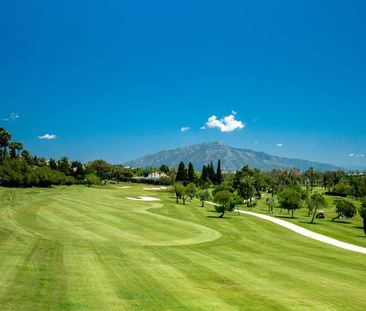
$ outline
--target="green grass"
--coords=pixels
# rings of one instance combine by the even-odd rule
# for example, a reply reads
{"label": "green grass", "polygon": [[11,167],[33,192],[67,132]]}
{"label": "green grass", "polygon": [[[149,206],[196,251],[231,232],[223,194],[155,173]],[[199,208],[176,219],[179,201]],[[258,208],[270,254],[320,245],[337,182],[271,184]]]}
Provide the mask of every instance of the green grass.
{"label": "green grass", "polygon": [[[264,194],[261,199],[256,201],[258,205],[254,208],[246,208],[246,205],[241,206],[242,209],[266,214],[286,220],[313,231],[335,238],[339,240],[361,246],[366,247],[366,237],[363,230],[363,220],[357,213],[353,218],[333,221],[330,220],[337,215],[335,211],[334,201],[338,199],[337,197],[325,196],[326,200],[328,204],[327,208],[321,208],[325,213],[326,219],[315,219],[315,223],[310,224],[311,216],[308,216],[308,210],[304,208],[294,211],[294,219],[292,219],[290,213],[289,215],[285,209],[281,213],[279,208],[275,208],[273,215],[268,213],[268,209],[265,203],[266,198],[270,195]],[[349,198],[345,199],[354,203],[357,208],[360,206],[360,202]]]}
{"label": "green grass", "polygon": [[[366,255],[351,252],[305,238],[275,224],[247,215],[228,214],[224,219],[217,219],[211,205],[201,209],[198,201],[187,202],[186,206],[176,204],[169,193],[143,190],[144,186],[134,185],[128,189],[117,189],[115,184],[105,187],[91,188],[75,186],[46,189],[0,189],[0,307],[2,311],[13,310],[216,310],[366,310]],[[162,201],[154,202],[129,201],[126,196],[158,196]]]}

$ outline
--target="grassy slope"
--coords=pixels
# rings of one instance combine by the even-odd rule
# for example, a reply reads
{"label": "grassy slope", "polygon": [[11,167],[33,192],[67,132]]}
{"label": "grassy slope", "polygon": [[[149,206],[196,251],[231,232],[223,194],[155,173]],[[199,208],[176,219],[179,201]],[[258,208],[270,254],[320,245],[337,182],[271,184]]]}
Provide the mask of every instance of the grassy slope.
{"label": "grassy slope", "polygon": [[[281,214],[279,208],[275,208],[273,216],[278,217],[291,222],[308,229],[337,239],[346,242],[361,246],[366,247],[366,237],[363,230],[363,223],[362,219],[358,214],[352,219],[337,220],[332,223],[331,219],[336,216],[334,202],[337,198],[336,197],[326,196],[326,200],[328,204],[328,208],[322,209],[325,213],[327,219],[315,219],[315,224],[310,224],[311,218],[308,214],[308,210],[304,208],[295,211],[293,220],[287,212],[283,210]],[[257,207],[247,209],[245,205],[241,206],[241,209],[268,214],[268,209],[266,206],[265,199],[270,195],[264,194],[261,200],[257,200]],[[349,200],[353,202],[358,209],[361,202],[347,198],[346,200]]]}
{"label": "grassy slope", "polygon": [[[213,218],[212,207],[200,208],[198,202],[188,202],[188,206],[176,205],[168,193],[145,191],[139,185],[129,189],[74,187],[48,189],[0,189],[0,310],[214,310],[366,310],[366,304],[366,256],[330,246],[302,237],[276,225],[254,217],[232,214],[223,219]],[[159,202],[128,201],[125,196],[158,196],[163,200]]]}

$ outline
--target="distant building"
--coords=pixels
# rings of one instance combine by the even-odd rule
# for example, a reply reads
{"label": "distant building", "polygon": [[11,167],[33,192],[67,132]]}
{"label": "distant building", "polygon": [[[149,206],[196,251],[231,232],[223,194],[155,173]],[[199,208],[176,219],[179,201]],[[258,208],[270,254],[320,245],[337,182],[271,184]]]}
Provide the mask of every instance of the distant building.
{"label": "distant building", "polygon": [[162,177],[164,177],[168,176],[164,173],[157,172],[153,172],[149,174],[145,179],[153,180],[157,180],[161,178]]}

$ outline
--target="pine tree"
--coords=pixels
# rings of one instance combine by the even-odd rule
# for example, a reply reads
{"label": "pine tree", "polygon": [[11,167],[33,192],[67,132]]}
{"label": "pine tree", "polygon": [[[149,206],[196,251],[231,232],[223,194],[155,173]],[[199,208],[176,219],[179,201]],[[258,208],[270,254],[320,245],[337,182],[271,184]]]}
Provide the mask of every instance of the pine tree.
{"label": "pine tree", "polygon": [[181,161],[179,164],[177,173],[176,178],[176,182],[181,182],[186,183],[187,181],[187,171],[186,171],[184,162]]}
{"label": "pine tree", "polygon": [[208,176],[212,183],[216,183],[216,176],[214,168],[212,161],[211,161],[208,167]]}
{"label": "pine tree", "polygon": [[188,181],[189,183],[193,183],[195,179],[195,175],[193,165],[190,161],[189,163],[188,170]]}
{"label": "pine tree", "polygon": [[58,168],[57,164],[55,160],[51,158],[49,161],[49,167],[53,170],[57,170]]}
{"label": "pine tree", "polygon": [[203,182],[207,182],[208,180],[208,173],[207,168],[204,164],[203,166],[201,176],[201,181]]}
{"label": "pine tree", "polygon": [[221,184],[223,180],[223,178],[221,168],[221,161],[219,158],[217,166],[216,181],[217,184]]}

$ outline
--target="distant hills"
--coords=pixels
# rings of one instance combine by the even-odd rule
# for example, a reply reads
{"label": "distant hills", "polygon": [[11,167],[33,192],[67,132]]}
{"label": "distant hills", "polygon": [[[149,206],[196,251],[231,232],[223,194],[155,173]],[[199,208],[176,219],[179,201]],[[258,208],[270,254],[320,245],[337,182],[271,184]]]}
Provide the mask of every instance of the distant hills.
{"label": "distant hills", "polygon": [[190,160],[198,171],[205,165],[213,161],[215,167],[219,158],[221,160],[223,171],[236,171],[246,164],[250,166],[264,170],[269,170],[279,168],[289,168],[296,167],[302,170],[306,170],[310,167],[314,167],[317,171],[336,170],[340,168],[329,164],[327,164],[298,159],[292,159],[270,155],[263,152],[257,152],[252,150],[236,148],[228,146],[220,142],[206,143],[198,144],[176,149],[161,151],[157,153],[144,156],[136,160],[124,163],[125,166],[138,167],[148,167],[152,166],[159,167],[163,164],[166,164],[170,167],[177,167],[180,161],[185,162],[187,166]]}

